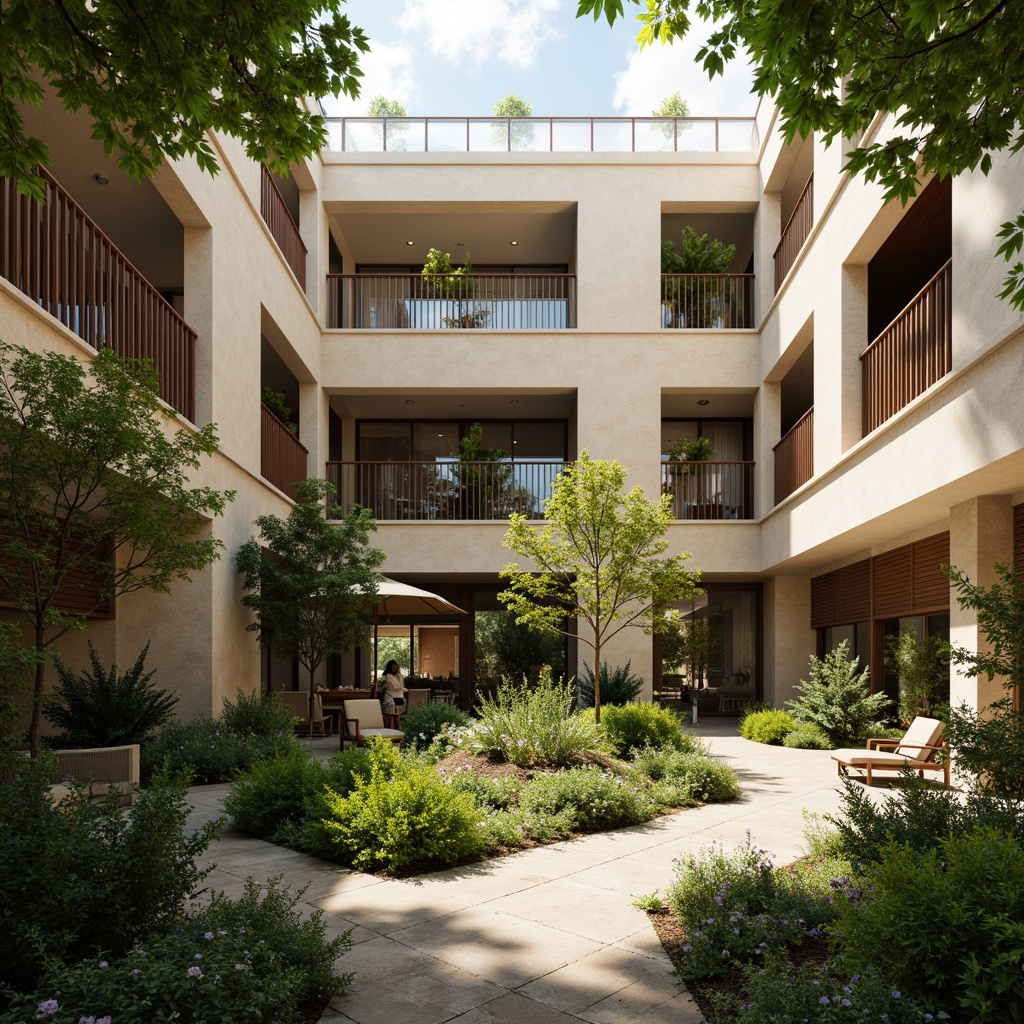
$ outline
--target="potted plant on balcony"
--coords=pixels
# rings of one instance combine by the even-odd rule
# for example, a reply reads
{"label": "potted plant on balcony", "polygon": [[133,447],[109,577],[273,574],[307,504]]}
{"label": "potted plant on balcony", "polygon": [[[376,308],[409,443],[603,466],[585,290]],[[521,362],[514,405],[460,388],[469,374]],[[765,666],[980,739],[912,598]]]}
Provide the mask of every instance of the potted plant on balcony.
{"label": "potted plant on balcony", "polygon": [[445,301],[445,308],[451,308],[455,314],[442,316],[443,324],[449,328],[477,328],[486,326],[490,314],[488,310],[474,309],[471,300],[474,289],[471,255],[467,252],[465,266],[458,268],[451,267],[451,254],[430,247],[422,272],[428,295],[434,295]]}
{"label": "potted plant on balcony", "polygon": [[698,516],[701,509],[707,502],[707,494],[708,474],[701,468],[693,465],[693,463],[709,461],[712,451],[710,438],[699,436],[695,438],[684,437],[675,442],[670,449],[669,458],[673,474],[677,479],[674,494],[676,507],[675,512],[677,518],[692,518],[685,514],[688,506],[695,506]]}
{"label": "potted plant on balcony", "polygon": [[277,419],[293,434],[297,434],[298,428],[292,418],[293,412],[286,402],[285,393],[274,389],[268,386],[263,386],[261,390],[261,402],[268,410]]}
{"label": "potted plant on balcony", "polygon": [[[670,239],[664,239],[661,244],[662,295],[669,319],[667,326],[673,326],[704,329],[721,325],[721,315],[729,298],[730,280],[714,281],[713,277],[727,272],[735,256],[736,245],[726,245],[716,239],[711,241],[706,233],[700,236],[687,224],[682,233],[680,249],[678,253]],[[707,275],[702,277],[691,276],[682,278],[664,275]]]}

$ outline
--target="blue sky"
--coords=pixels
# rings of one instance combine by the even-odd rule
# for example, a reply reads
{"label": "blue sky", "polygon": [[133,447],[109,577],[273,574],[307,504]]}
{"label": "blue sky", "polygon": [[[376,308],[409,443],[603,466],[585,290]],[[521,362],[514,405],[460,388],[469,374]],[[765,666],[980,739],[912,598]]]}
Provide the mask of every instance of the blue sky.
{"label": "blue sky", "polygon": [[697,23],[685,41],[669,46],[656,45],[641,52],[635,41],[639,27],[631,17],[642,8],[627,5],[627,18],[610,28],[604,20],[575,19],[576,0],[349,0],[343,9],[368,35],[373,50],[361,62],[365,74],[361,96],[356,100],[324,100],[330,114],[364,115],[369,98],[380,93],[403,104],[410,115],[484,116],[490,114],[496,101],[511,92],[529,101],[536,116],[644,116],[677,90],[688,101],[693,116],[753,116],[758,100],[750,92],[750,73],[745,65],[730,67],[725,77],[711,82],[693,57],[706,34]]}

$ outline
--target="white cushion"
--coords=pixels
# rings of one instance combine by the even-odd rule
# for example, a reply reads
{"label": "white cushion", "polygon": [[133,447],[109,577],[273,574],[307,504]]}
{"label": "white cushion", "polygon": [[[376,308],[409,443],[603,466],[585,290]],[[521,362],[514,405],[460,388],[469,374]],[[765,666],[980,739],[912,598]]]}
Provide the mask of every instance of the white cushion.
{"label": "white cushion", "polygon": [[856,766],[870,764],[874,765],[891,764],[896,770],[908,762],[908,756],[892,751],[879,751],[860,748],[849,748],[832,751],[832,758],[843,763]]}
{"label": "white cushion", "polygon": [[401,730],[397,730],[389,728],[370,728],[364,729],[360,728],[360,736],[364,738],[376,737],[388,739],[404,739],[404,734]]}
{"label": "white cushion", "polygon": [[901,740],[897,752],[909,757],[917,759],[927,759],[935,752],[921,748],[938,745],[946,725],[940,720],[918,716],[914,719]]}

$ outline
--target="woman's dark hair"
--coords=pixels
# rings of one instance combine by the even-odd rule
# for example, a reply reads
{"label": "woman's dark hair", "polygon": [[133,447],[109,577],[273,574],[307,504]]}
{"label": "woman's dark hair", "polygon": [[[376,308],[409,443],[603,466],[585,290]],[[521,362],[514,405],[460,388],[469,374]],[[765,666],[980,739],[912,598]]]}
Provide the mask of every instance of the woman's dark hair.
{"label": "woman's dark hair", "polygon": [[396,672],[400,670],[399,664],[395,660],[391,659],[386,665],[384,671],[385,675],[392,674],[393,669]]}

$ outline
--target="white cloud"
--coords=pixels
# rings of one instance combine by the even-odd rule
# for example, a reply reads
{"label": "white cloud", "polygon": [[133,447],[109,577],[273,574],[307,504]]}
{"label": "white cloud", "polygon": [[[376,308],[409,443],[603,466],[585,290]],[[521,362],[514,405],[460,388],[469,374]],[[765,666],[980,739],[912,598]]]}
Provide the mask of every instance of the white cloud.
{"label": "white cloud", "polygon": [[364,74],[360,82],[360,96],[355,100],[345,94],[338,98],[326,97],[323,102],[326,109],[331,116],[365,116],[370,99],[378,95],[400,102],[408,109],[417,95],[416,72],[413,52],[407,44],[401,43],[392,44],[375,42],[370,52],[360,56],[359,63]]}
{"label": "white cloud", "polygon": [[450,65],[468,64],[477,67],[498,62],[517,68],[527,68],[533,65],[543,44],[559,35],[556,22],[562,0],[406,0],[404,11],[399,21],[403,31],[417,36],[435,57]]}
{"label": "white cloud", "polygon": [[692,116],[753,116],[757,106],[757,97],[751,93],[752,73],[749,64],[741,59],[727,63],[724,75],[709,79],[701,64],[695,61],[696,52],[707,38],[707,27],[696,20],[685,38],[668,45],[657,43],[642,50],[626,54],[626,69],[615,74],[614,110],[626,116],[647,116],[666,98],[678,91],[687,102]]}

